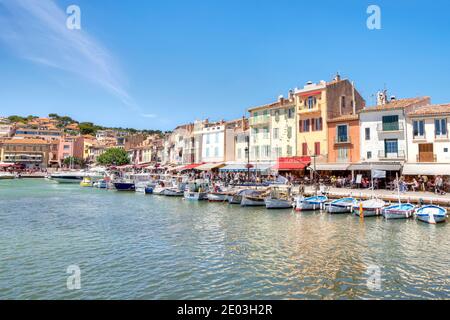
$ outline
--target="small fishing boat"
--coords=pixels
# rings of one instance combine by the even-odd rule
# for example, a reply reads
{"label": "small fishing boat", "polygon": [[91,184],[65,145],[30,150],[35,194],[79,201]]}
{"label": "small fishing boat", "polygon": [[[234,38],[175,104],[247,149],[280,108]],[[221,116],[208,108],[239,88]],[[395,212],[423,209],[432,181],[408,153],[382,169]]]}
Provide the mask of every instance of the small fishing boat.
{"label": "small fishing boat", "polygon": [[433,224],[442,223],[446,221],[447,215],[447,211],[445,208],[435,205],[427,205],[417,209],[415,213],[418,220],[424,222],[431,224]]}
{"label": "small fishing boat", "polygon": [[82,181],[80,182],[80,186],[83,187],[92,187],[93,185],[92,179],[89,177],[84,177]]}
{"label": "small fishing boat", "polygon": [[160,186],[158,186],[153,189],[153,194],[156,195],[165,195],[166,188],[167,190],[168,188]]}
{"label": "small fishing boat", "polygon": [[184,194],[184,199],[188,200],[197,201],[207,200],[207,193],[205,192],[199,192],[189,191],[185,191]]}
{"label": "small fishing boat", "polygon": [[102,179],[98,181],[93,184],[93,187],[102,189],[106,189],[108,188],[108,184],[107,181]]}
{"label": "small fishing boat", "polygon": [[383,215],[385,219],[407,219],[413,216],[416,207],[413,205],[408,203],[406,204],[398,203],[400,204],[391,205],[387,207],[382,210],[382,215]]}
{"label": "small fishing boat", "polygon": [[177,188],[168,188],[164,191],[164,195],[166,196],[173,197],[183,197],[185,192]]}
{"label": "small fishing boat", "polygon": [[228,194],[227,201],[228,199],[229,204],[241,204],[242,200],[242,197],[243,193],[247,190],[241,190],[234,193]]}
{"label": "small fishing boat", "polygon": [[326,196],[315,196],[307,198],[301,197],[296,198],[294,204],[296,212],[297,211],[310,211],[321,210],[325,208],[325,204],[328,199]]}
{"label": "small fishing boat", "polygon": [[114,186],[117,191],[135,191],[135,186],[134,182],[113,182]]}
{"label": "small fishing boat", "polygon": [[154,188],[150,186],[146,186],[148,187],[145,187],[145,191],[144,191],[146,195],[151,194],[153,194]]}
{"label": "small fishing boat", "polygon": [[242,207],[253,206],[265,206],[265,197],[264,197],[262,192],[260,191],[252,190],[248,190],[242,194],[242,198],[241,205]]}
{"label": "small fishing boat", "polygon": [[265,204],[267,209],[292,209],[293,207],[293,203],[292,201],[287,199],[273,198],[266,198],[265,200]]}
{"label": "small fishing boat", "polygon": [[0,172],[0,180],[8,180],[15,179],[15,175],[11,173],[7,172]]}
{"label": "small fishing boat", "polygon": [[353,213],[356,215],[361,216],[361,214],[365,217],[372,217],[381,215],[383,209],[386,205],[386,203],[382,200],[374,198],[369,200],[357,202],[356,201],[353,207]]}
{"label": "small fishing boat", "polygon": [[207,194],[207,198],[209,202],[224,202],[228,200],[228,193],[222,192],[212,192]]}
{"label": "small fishing boat", "polygon": [[353,205],[354,205],[356,200],[353,198],[349,197],[347,198],[343,198],[335,200],[331,202],[327,205],[327,212],[331,214],[347,213],[351,213],[353,209]]}

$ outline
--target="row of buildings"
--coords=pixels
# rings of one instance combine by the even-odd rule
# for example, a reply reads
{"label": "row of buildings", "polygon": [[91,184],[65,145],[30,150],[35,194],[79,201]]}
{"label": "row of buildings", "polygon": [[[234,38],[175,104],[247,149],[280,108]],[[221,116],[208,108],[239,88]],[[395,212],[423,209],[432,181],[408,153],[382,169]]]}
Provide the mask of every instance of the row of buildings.
{"label": "row of buildings", "polygon": [[199,165],[224,166],[237,170],[247,168],[247,163],[261,172],[273,169],[284,170],[295,170],[301,167],[300,162],[309,157],[316,170],[342,173],[371,171],[402,172],[406,174],[417,175],[421,174],[432,175],[442,174],[450,168],[450,141],[449,132],[450,104],[432,105],[430,97],[421,97],[398,99],[394,96],[388,97],[386,91],[378,93],[376,106],[368,106],[352,82],[337,75],[332,81],[308,82],[304,87],[290,90],[286,97],[282,96],[272,103],[248,108],[248,119],[244,118],[236,120],[215,122],[201,121],[177,127],[164,141],[162,163],[180,166]]}
{"label": "row of buildings", "polygon": [[[115,130],[103,130],[97,131],[96,135],[82,135],[77,123],[71,123],[61,128],[57,119],[47,118],[35,118],[25,123],[18,122],[14,123],[7,118],[0,118],[0,165],[16,164],[26,169],[33,169],[38,170],[50,168],[59,168],[75,165],[64,160],[71,158],[94,164],[97,158],[109,148],[121,148],[130,150],[139,145],[153,145],[150,149],[154,150],[153,144],[154,136],[148,136],[141,134],[132,135]],[[151,161],[161,161],[153,154],[147,159]]]}
{"label": "row of buildings", "polygon": [[205,169],[223,168],[235,171],[251,169],[262,173],[274,170],[294,170],[304,169],[305,159],[309,159],[316,170],[342,174],[376,170],[416,175],[422,174],[431,175],[446,173],[450,166],[450,141],[449,132],[450,104],[432,105],[430,97],[420,97],[400,99],[387,95],[386,91],[378,93],[376,106],[368,106],[352,82],[337,75],[332,81],[309,82],[301,88],[290,89],[286,97],[280,96],[273,103],[248,108],[248,116],[230,121],[217,121],[201,120],[179,126],[165,136],[127,135],[111,130],[99,131],[95,137],[77,134],[76,123],[63,130],[56,128],[50,119],[36,119],[36,123],[26,125],[8,124],[0,119],[0,162],[20,162],[24,160],[41,167],[60,166],[65,158],[73,156],[94,164],[97,157],[109,148],[117,147],[126,149],[133,164],[141,166],[159,165],[179,169],[201,166]]}

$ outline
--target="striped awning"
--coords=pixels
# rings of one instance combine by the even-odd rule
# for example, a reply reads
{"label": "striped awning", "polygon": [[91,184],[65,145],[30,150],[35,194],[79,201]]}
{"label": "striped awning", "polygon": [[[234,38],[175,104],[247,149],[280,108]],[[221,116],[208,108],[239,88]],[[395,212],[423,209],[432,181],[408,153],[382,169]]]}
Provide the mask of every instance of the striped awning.
{"label": "striped awning", "polygon": [[241,164],[229,164],[219,169],[219,171],[228,172],[239,172],[248,171],[247,164],[243,164],[243,163]]}
{"label": "striped awning", "polygon": [[347,170],[354,171],[369,171],[373,170],[392,171],[400,171],[402,167],[403,166],[399,163],[362,163],[358,164],[353,164],[349,166]]}

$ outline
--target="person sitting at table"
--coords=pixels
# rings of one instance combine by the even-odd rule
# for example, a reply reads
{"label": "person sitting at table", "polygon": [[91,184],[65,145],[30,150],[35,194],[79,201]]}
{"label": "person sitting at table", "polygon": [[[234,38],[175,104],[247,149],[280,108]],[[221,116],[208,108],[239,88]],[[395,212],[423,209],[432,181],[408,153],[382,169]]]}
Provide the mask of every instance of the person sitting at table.
{"label": "person sitting at table", "polygon": [[420,186],[418,180],[417,182],[416,178],[413,178],[411,186],[412,189],[415,193],[419,188]]}

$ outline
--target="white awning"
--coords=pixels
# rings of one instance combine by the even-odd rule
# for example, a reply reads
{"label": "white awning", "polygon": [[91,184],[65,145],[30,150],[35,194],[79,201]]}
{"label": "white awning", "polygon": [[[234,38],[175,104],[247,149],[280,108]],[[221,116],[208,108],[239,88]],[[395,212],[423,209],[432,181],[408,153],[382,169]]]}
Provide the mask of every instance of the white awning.
{"label": "white awning", "polygon": [[358,164],[353,164],[349,166],[347,170],[356,171],[369,171],[373,170],[392,171],[400,171],[402,167],[403,166],[399,163],[362,163]]}
{"label": "white awning", "polygon": [[[328,164],[317,164],[315,165],[316,171],[347,171],[350,165],[348,164],[344,164],[338,163],[330,164],[326,163]],[[314,165],[312,163],[311,166],[307,169],[311,170],[314,169]]]}
{"label": "white awning", "polygon": [[199,166],[193,169],[203,171],[209,171],[215,169],[220,168],[224,166],[224,163],[208,163]]}
{"label": "white awning", "polygon": [[450,163],[448,164],[426,163],[428,164],[405,164],[403,168],[403,175],[427,175],[431,176],[446,175],[450,175]]}

